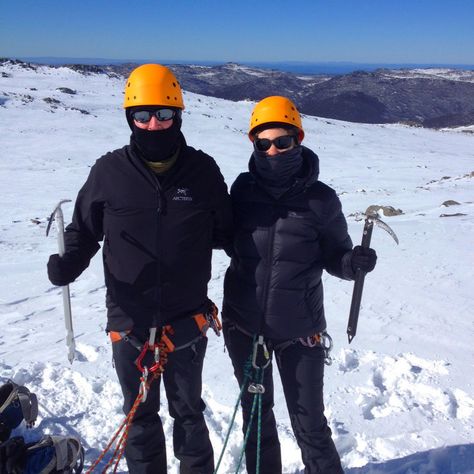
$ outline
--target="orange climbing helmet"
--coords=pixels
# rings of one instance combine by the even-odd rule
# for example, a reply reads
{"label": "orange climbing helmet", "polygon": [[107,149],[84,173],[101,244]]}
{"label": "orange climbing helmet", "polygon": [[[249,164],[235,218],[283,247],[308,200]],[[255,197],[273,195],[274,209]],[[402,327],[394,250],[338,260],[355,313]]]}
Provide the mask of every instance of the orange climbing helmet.
{"label": "orange climbing helmet", "polygon": [[248,136],[253,142],[253,133],[256,128],[266,124],[275,123],[276,127],[278,123],[291,125],[299,129],[299,140],[302,141],[304,137],[304,131],[302,125],[301,117],[294,103],[288,98],[281,96],[271,96],[265,98],[256,104],[251,115]]}
{"label": "orange climbing helmet", "polygon": [[179,83],[175,76],[169,68],[158,64],[145,64],[138,67],[132,71],[125,85],[124,102],[124,108],[155,105],[184,109],[184,105],[181,88]]}

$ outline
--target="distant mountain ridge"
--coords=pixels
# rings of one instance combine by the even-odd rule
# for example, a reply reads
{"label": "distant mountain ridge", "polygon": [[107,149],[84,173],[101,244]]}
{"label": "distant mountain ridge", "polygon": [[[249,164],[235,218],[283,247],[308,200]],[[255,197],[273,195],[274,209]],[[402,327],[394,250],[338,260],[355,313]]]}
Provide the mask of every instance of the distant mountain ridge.
{"label": "distant mountain ridge", "polygon": [[[205,95],[232,100],[250,100],[257,101],[269,95],[284,95],[293,99],[302,113],[322,117],[362,123],[403,123],[432,128],[474,125],[474,71],[453,69],[380,69],[370,72],[358,71],[342,75],[306,75],[244,66],[232,63],[222,65],[211,66],[175,64],[169,66],[176,74],[185,90]],[[80,64],[54,67],[68,67],[85,74],[102,73],[126,77],[137,64],[97,65]],[[13,61],[28,67],[37,67],[33,64]],[[11,61],[3,58],[2,62]]]}

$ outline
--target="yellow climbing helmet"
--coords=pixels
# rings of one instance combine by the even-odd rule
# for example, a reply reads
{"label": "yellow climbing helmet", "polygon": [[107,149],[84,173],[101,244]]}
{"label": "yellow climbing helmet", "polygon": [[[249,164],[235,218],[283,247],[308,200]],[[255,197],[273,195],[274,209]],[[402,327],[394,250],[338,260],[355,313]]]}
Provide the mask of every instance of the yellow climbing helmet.
{"label": "yellow climbing helmet", "polygon": [[299,139],[302,140],[304,136],[304,132],[300,115],[294,103],[288,98],[280,96],[271,96],[265,98],[256,104],[251,114],[249,130],[248,134],[250,139],[253,140],[253,131],[260,126],[269,123],[280,123],[292,125],[299,129]]}
{"label": "yellow climbing helmet", "polygon": [[132,71],[125,85],[124,104],[124,108],[139,106],[155,105],[172,107],[184,109],[184,105],[181,88],[179,82],[169,68],[158,64],[145,64],[138,67]]}

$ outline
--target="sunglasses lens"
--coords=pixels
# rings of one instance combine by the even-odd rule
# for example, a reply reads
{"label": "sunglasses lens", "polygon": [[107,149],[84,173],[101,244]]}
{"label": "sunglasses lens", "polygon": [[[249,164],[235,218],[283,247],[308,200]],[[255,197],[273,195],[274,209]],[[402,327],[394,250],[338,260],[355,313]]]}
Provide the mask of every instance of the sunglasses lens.
{"label": "sunglasses lens", "polygon": [[258,151],[265,152],[269,150],[273,143],[277,149],[282,150],[287,149],[291,147],[295,138],[294,136],[290,135],[285,135],[276,138],[273,140],[263,138],[262,140],[257,138],[254,142],[255,149]]}
{"label": "sunglasses lens", "polygon": [[174,117],[175,113],[175,111],[171,109],[160,109],[155,112],[155,114],[156,116],[159,121],[165,121],[170,120]]}
{"label": "sunglasses lens", "polygon": [[135,111],[132,115],[133,119],[140,123],[146,123],[150,121],[151,117],[151,112],[146,110],[141,110],[143,111]]}
{"label": "sunglasses lens", "polygon": [[258,151],[264,152],[269,150],[272,144],[272,141],[268,139],[257,139],[254,141],[255,149]]}
{"label": "sunglasses lens", "polygon": [[160,121],[167,121],[172,119],[175,115],[175,111],[172,109],[160,109],[153,111],[147,110],[135,111],[132,115],[133,119],[140,123],[148,123],[153,115]]}
{"label": "sunglasses lens", "polygon": [[276,148],[281,149],[279,150],[290,148],[293,143],[293,136],[289,135],[285,135],[287,136],[282,136],[275,139],[273,142],[276,147]]}

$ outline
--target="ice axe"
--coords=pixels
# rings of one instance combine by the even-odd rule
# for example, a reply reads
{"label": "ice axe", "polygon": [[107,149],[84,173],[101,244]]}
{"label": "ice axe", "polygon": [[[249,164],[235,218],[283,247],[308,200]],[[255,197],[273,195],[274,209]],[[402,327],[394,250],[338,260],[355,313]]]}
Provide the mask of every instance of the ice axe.
{"label": "ice axe", "polygon": [[[348,342],[350,344],[356,334],[362,294],[366,273],[359,268],[356,270],[356,274],[347,328]],[[395,241],[398,245],[399,242],[397,237],[393,230],[384,222],[379,217],[372,205],[364,212],[365,220],[361,245],[362,247],[367,248],[370,246],[371,238],[374,224],[380,227],[387,232]]]}
{"label": "ice axe", "polygon": [[[68,350],[68,359],[71,365],[75,357],[75,344],[72,320],[71,305],[69,285],[61,286],[62,290],[64,312],[64,316],[66,331],[66,343]],[[64,230],[64,219],[61,205],[67,202],[72,202],[68,198],[60,201],[52,213],[49,219],[46,231],[46,236],[48,236],[53,221],[55,219],[58,233],[58,253],[61,258],[65,253]]]}

